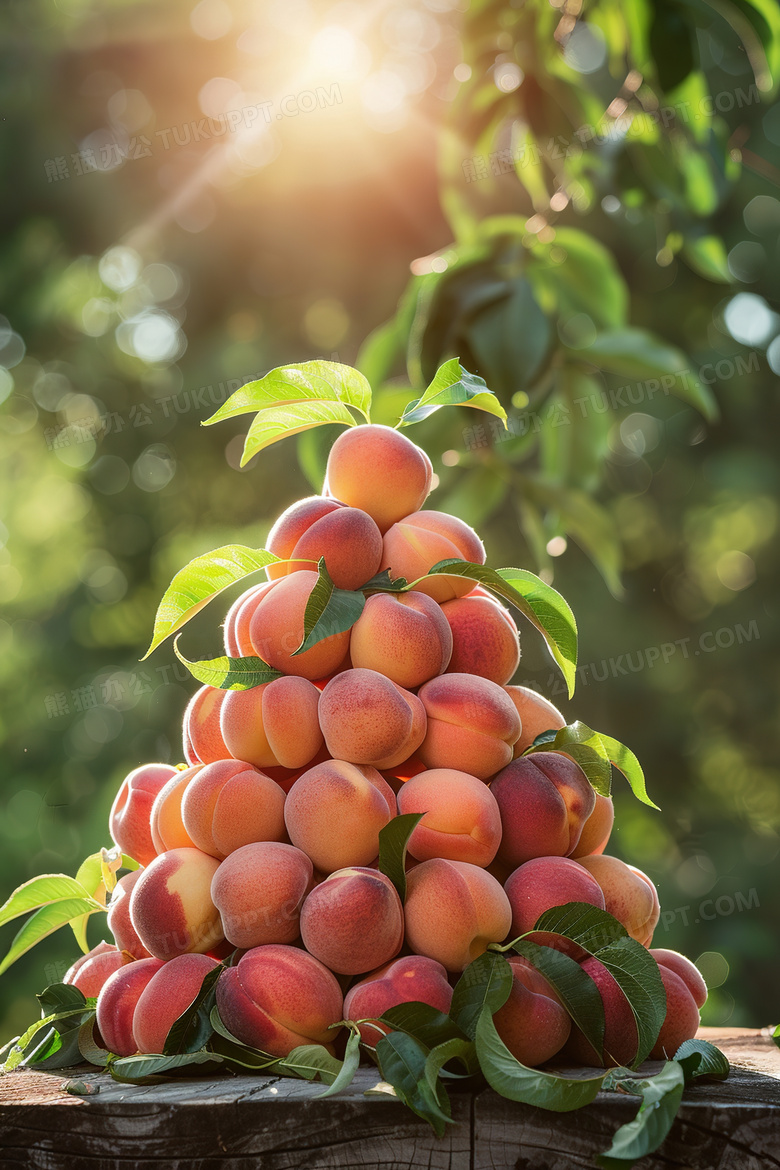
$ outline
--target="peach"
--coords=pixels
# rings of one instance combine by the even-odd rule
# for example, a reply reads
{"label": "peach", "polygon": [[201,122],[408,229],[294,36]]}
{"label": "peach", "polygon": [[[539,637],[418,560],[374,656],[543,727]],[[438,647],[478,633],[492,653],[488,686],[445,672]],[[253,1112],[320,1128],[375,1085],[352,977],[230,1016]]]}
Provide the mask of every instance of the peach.
{"label": "peach", "polygon": [[129,907],[132,890],[144,871],[138,868],[119,879],[111,895],[107,915],[107,925],[113,936],[119,949],[128,953],[135,959],[149,958],[149,953],[141,943],[131,921]]}
{"label": "peach", "polygon": [[380,769],[390,769],[405,760],[420,747],[426,732],[425,711],[421,702],[416,696],[377,672],[369,669],[353,668],[336,675],[325,687],[320,698],[319,717],[327,748],[333,758]]}
{"label": "peach", "polygon": [[450,972],[462,971],[473,960],[486,951],[489,942],[502,942],[509,932],[512,916],[509,901],[499,882],[483,869],[469,863],[442,859],[431,859],[418,864],[408,873],[405,912],[407,945],[416,953],[437,960]]}
{"label": "peach", "polygon": [[220,710],[229,692],[216,687],[202,686],[188,703],[183,720],[183,743],[186,756],[188,747],[201,763],[207,763],[226,758],[231,754],[225,745],[220,728]]}
{"label": "peach", "polygon": [[404,939],[404,911],[398,894],[391,880],[376,869],[353,866],[335,871],[311,891],[303,904],[300,917],[301,936],[306,949],[332,971],[344,975],[360,974],[386,964],[398,954]]}
{"label": "peach", "polygon": [[203,954],[186,954],[173,958],[152,975],[137,1001],[132,1021],[132,1028],[137,1051],[144,1054],[161,1053],[172,1025],[194,1001],[207,974],[218,965],[216,961]]}
{"label": "peach", "polygon": [[530,688],[516,685],[509,685],[504,688],[515,706],[522,722],[522,732],[514,747],[514,755],[516,759],[531,746],[538,735],[549,730],[558,730],[566,726],[566,719],[550,701]]}
{"label": "peach", "polygon": [[305,853],[291,845],[274,841],[264,841],[245,845],[235,851],[219,866],[212,881],[211,896],[220,914],[225,938],[236,947],[246,949],[270,943],[293,943],[299,936],[300,908],[313,883],[313,864]]}
{"label": "peach", "polygon": [[148,958],[127,964],[112,974],[100,990],[96,1007],[96,1020],[99,1032],[107,1049],[119,1056],[129,1056],[136,1053],[137,1048],[133,1032],[133,1018],[136,1005],[145,988],[156,973],[164,967],[164,962],[156,958]]}
{"label": "peach", "polygon": [[297,1046],[314,1043],[330,1046],[337,1033],[331,1026],[342,1020],[343,1000],[341,989],[334,975],[314,957],[295,947],[269,944],[248,950],[235,966],[227,969],[217,983],[216,998],[221,1019],[232,1034],[242,1042],[277,1056],[286,1056]]}
{"label": "peach", "polygon": [[508,1000],[494,1015],[493,1020],[499,1036],[514,1057],[524,1065],[532,1067],[546,1062],[559,1052],[568,1039],[571,1029],[571,1019],[557,998],[549,983],[525,960],[519,956],[509,956],[508,960],[512,968],[513,982]]}
{"label": "peach", "polygon": [[661,948],[652,948],[650,953],[661,967],[665,967],[679,977],[686,985],[697,1007],[703,1007],[708,997],[708,991],[707,986],[698,968],[685,956],[677,952]]}
{"label": "peach", "polygon": [[221,732],[228,749],[227,754],[259,768],[279,766],[294,769],[306,766],[322,746],[323,740],[318,718],[319,691],[310,680],[295,676],[286,676],[247,690],[234,690],[227,692],[221,710]]}
{"label": "peach", "polygon": [[353,508],[360,508],[372,517],[383,534],[393,524],[421,507],[431,490],[433,471],[431,463],[426,453],[398,431],[389,427],[371,424],[348,429],[337,438],[330,451],[326,473],[326,493]]}
{"label": "peach", "polygon": [[596,855],[580,858],[579,862],[597,882],[603,891],[606,910],[621,922],[631,936],[648,948],[660,916],[660,908],[656,888],[649,878],[640,870],[623,862],[617,858],[605,855]]}
{"label": "peach", "polygon": [[582,969],[588,973],[595,982],[600,994],[604,1008],[605,1022],[603,1054],[599,1054],[576,1025],[572,1024],[571,1035],[564,1049],[564,1055],[586,1066],[605,1067],[630,1065],[637,1053],[639,1041],[635,1018],[627,998],[609,970],[597,959],[588,956],[581,964]]}
{"label": "peach", "polygon": [[147,865],[156,854],[150,828],[151,809],[157,795],[173,776],[177,775],[176,768],[165,764],[155,763],[142,766],[131,771],[122,783],[111,808],[109,819],[109,826],[112,838],[118,847],[141,865]]}
{"label": "peach", "polygon": [[490,789],[498,804],[502,823],[502,837],[499,852],[500,861],[514,868],[535,857],[550,856],[567,856],[576,848],[584,825],[595,808],[595,793],[583,770],[569,757],[558,752],[539,752],[512,761],[492,781]]}
{"label": "peach", "polygon": [[281,579],[261,598],[252,615],[249,625],[249,635],[256,654],[276,670],[310,680],[319,679],[338,670],[348,651],[350,636],[349,630],[328,637],[303,653],[293,656],[303,639],[305,608],[318,577],[317,572],[312,570],[301,570]]}
{"label": "peach", "polygon": [[156,958],[167,959],[186,953],[206,953],[224,938],[218,912],[211,898],[211,882],[219,864],[216,859],[194,848],[177,848],[164,853],[153,860],[136,883],[130,895],[130,915],[133,926],[143,946]]}
{"label": "peach", "polygon": [[247,657],[257,655],[249,637],[249,627],[252,616],[260,601],[273,586],[273,582],[265,581],[246,590],[233,604],[228,611],[224,624],[224,635],[225,653],[232,657]]}
{"label": "peach", "polygon": [[86,954],[79,957],[69,969],[63,978],[63,983],[77,987],[86,998],[96,998],[109,977],[133,960],[131,956],[115,946],[104,941],[95,946]]}
{"label": "peach", "polygon": [[488,596],[473,593],[445,602],[441,608],[452,632],[453,648],[447,672],[474,674],[488,679],[502,686],[509,681],[519,665],[520,655],[519,634],[513,617],[502,605]]}
{"label": "peach", "polygon": [[421,687],[418,696],[424,707],[427,718],[427,731],[417,753],[429,769],[455,768],[485,780],[511,762],[514,743],[520,733],[521,724],[513,703],[499,685],[475,675],[453,673],[434,678]]}
{"label": "peach", "polygon": [[601,794],[595,793],[596,802],[593,811],[582,826],[582,831],[578,842],[570,856],[576,859],[589,855],[602,854],[609,840],[614,822],[614,808],[612,799]]}
{"label": "peach", "polygon": [[659,1060],[672,1059],[682,1043],[695,1037],[700,1023],[699,1008],[686,982],[671,968],[659,963],[659,969],[666,994],[667,1008],[665,1018],[654,1046],[650,1054],[650,1058]]}
{"label": "peach", "polygon": [[[605,910],[604,894],[597,881],[580,863],[561,856],[550,856],[531,859],[520,866],[511,874],[504,887],[511,907],[511,930],[513,938],[531,932],[540,916],[548,910],[572,902],[584,902]],[[545,944],[548,937],[540,932],[540,937],[534,940]]]}
{"label": "peach", "polygon": [[452,634],[441,607],[427,595],[414,591],[402,594],[378,593],[368,597],[363,612],[351,630],[350,653],[353,666],[377,671],[404,688],[411,689],[444,672],[449,662],[453,643]]}
{"label": "peach", "polygon": [[258,770],[240,761],[231,759],[205,765],[183,791],[181,810],[184,827],[196,847],[220,860],[241,846],[258,841],[282,841],[285,837],[284,810],[285,796],[278,784]]}
{"label": "peach", "polygon": [[418,860],[425,861],[436,857],[486,866],[494,859],[501,840],[501,815],[494,796],[483,782],[466,773],[452,769],[433,769],[419,773],[402,785],[397,797],[399,813],[426,813],[413,831],[408,844],[409,853]]}
{"label": "peach", "polygon": [[366,865],[377,857],[379,849],[379,833],[396,814],[395,794],[379,772],[370,767],[354,765],[341,760],[327,760],[304,773],[292,786],[286,798],[284,814],[288,834],[292,843],[310,857],[316,869],[324,873],[330,873],[351,864]]}
{"label": "peach", "polygon": [[298,571],[316,568],[320,558],[324,558],[328,572],[335,586],[347,590],[356,590],[377,574],[382,555],[382,535],[373,519],[365,511],[320,497],[312,497],[293,504],[276,522],[267,540],[267,549],[278,556],[308,563],[275,564],[268,567],[268,578],[275,579]]}
{"label": "peach", "polygon": [[[391,1008],[407,1002],[423,1002],[445,1014],[449,1013],[453,992],[447,978],[447,972],[441,964],[425,956],[411,955],[397,959],[375,971],[352,986],[344,1000],[344,1018],[350,1020],[372,1019],[376,1020]],[[389,1025],[362,1025],[360,1030],[363,1041],[374,1047],[382,1034],[391,1031]]]}
{"label": "peach", "polygon": [[[457,558],[471,563],[484,564],[486,555],[483,544],[473,529],[453,515],[435,511],[416,511],[395,523],[384,535],[381,569],[389,569],[392,578],[404,577],[410,584],[424,577],[433,566],[443,560]],[[468,594],[475,586],[472,578],[449,575],[437,575],[416,585],[416,589],[427,594],[440,603]]]}
{"label": "peach", "polygon": [[160,854],[172,849],[193,847],[194,843],[184,828],[181,812],[182,800],[187,787],[205,765],[199,764],[189,768],[177,771],[158,794],[151,809],[150,823],[152,840],[157,853]]}

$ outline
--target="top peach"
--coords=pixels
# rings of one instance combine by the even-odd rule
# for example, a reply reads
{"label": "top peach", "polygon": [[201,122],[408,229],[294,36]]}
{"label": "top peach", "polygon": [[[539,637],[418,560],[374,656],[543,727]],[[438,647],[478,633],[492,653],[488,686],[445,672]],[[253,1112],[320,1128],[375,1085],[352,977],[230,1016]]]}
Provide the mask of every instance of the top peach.
{"label": "top peach", "polygon": [[359,425],[343,432],[332,445],[327,465],[324,493],[349,506],[367,512],[383,533],[397,521],[421,508],[431,489],[433,469],[426,453],[398,431],[385,425]]}

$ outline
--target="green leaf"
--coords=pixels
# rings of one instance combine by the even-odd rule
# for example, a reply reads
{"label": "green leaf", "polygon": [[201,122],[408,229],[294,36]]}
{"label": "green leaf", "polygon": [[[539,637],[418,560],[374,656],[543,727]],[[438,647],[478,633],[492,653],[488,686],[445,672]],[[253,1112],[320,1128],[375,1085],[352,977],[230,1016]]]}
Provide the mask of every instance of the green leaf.
{"label": "green leaf", "polygon": [[602,795],[609,796],[611,791],[611,767],[606,750],[598,734],[582,722],[577,721],[552,733],[544,733],[544,741],[539,744],[539,736],[523,755],[538,754],[542,752],[558,751],[570,756],[576,761],[585,773],[593,788]]}
{"label": "green leaf", "polygon": [[342,1069],[342,1063],[322,1044],[311,1044],[298,1046],[278,1062],[277,1071],[283,1075],[290,1075],[311,1081],[319,1079],[329,1085],[335,1082]]}
{"label": "green leaf", "polygon": [[353,417],[342,403],[323,401],[319,402],[305,402],[263,410],[255,417],[246,438],[240,463],[242,467],[256,454],[284,437],[297,435],[315,426],[338,423],[349,426],[356,425]]}
{"label": "green leaf", "polygon": [[548,981],[574,1022],[581,1030],[597,1052],[602,1052],[604,1036],[604,1005],[599,991],[594,981],[572,957],[551,947],[539,945],[529,939],[518,939],[513,942],[512,949],[529,961]]}
{"label": "green leaf", "polygon": [[0,975],[19,958],[44,938],[72,920],[105,908],[83,895],[79,897],[69,898],[43,906],[34,912],[17,933],[7,954],[0,964]]}
{"label": "green leaf", "polygon": [[[529,266],[528,274],[531,281],[551,286],[554,290],[561,315],[587,314],[600,328],[619,328],[625,323],[628,307],[628,288],[612,252],[590,234],[578,229],[556,225],[554,243],[545,245],[539,244],[532,249],[534,260]],[[537,272],[538,262],[545,266]],[[566,254],[564,259],[560,259],[562,251]]]}
{"label": "green leaf", "polygon": [[645,1079],[628,1078],[621,1069],[607,1075],[604,1089],[640,1095],[642,1099],[639,1110],[634,1120],[621,1126],[614,1135],[610,1148],[596,1158],[598,1164],[608,1170],[631,1169],[637,1160],[658,1149],[669,1132],[679,1108],[685,1083],[682,1066],[675,1061],[670,1061],[655,1076]]}
{"label": "green leaf", "polygon": [[346,1089],[352,1082],[360,1064],[360,1032],[357,1026],[350,1024],[350,1033],[347,1043],[344,1058],[337,1076],[323,1092],[317,1095],[319,1099],[334,1095]]}
{"label": "green leaf", "polygon": [[475,1033],[476,1052],[482,1072],[491,1087],[502,1096],[510,1100],[522,1102],[555,1112],[569,1112],[592,1102],[601,1088],[604,1074],[589,1078],[567,1078],[523,1065],[511,1054],[497,1033],[490,1008],[486,1006],[479,1015]]}
{"label": "green leaf", "polygon": [[[77,871],[75,880],[83,886],[86,893],[94,898],[102,904],[105,893],[105,886],[103,880],[103,855],[101,850],[86,858]],[[87,938],[87,924],[90,916],[86,914],[71,921],[70,925],[80,949],[86,954],[90,950]],[[133,859],[122,853],[122,868],[130,870],[138,869],[140,865]],[[103,889],[103,897],[98,896]]]}
{"label": "green leaf", "polygon": [[190,661],[178,649],[179,635],[174,640],[173,648],[177,657],[187,668],[195,679],[209,686],[227,690],[242,690],[251,689],[272,681],[282,676],[282,672],[278,671],[271,667],[259,657],[249,657],[233,658],[225,655],[209,660]]}
{"label": "green leaf", "polygon": [[392,881],[403,904],[406,894],[406,880],[405,863],[408,841],[415,827],[425,814],[421,813],[396,815],[379,833],[379,870]]}
{"label": "green leaf", "polygon": [[[368,421],[371,401],[371,389],[366,377],[357,370],[343,364],[321,360],[305,362],[277,367],[260,379],[246,384],[238,389],[203,425],[210,425],[246,413],[267,412],[284,407],[343,404],[359,411]],[[355,421],[345,410],[350,426]]]}
{"label": "green leaf", "polygon": [[[686,1083],[691,1079],[702,1077],[718,1079],[724,1079],[728,1077],[730,1070],[730,1064],[724,1053],[708,1041],[693,1038],[683,1042],[674,1055],[674,1060],[682,1064],[686,1078]],[[691,1058],[697,1058],[695,1062]]]}
{"label": "green leaf", "polygon": [[475,1038],[478,1021],[485,1008],[491,1016],[505,1003],[511,991],[513,979],[511,967],[504,956],[493,951],[487,951],[466,967],[454,989],[450,1011],[451,1016],[466,1036],[471,1040]]}
{"label": "green leaf", "polygon": [[[515,568],[494,569],[456,559],[439,562],[430,569],[427,576],[443,574],[469,578],[512,603],[542,634],[554,659],[559,665],[567,684],[569,697],[573,696],[576,676],[577,648],[577,628],[574,616],[568,604],[560,594],[534,574],[526,570]],[[418,581],[411,584],[412,590]]]}
{"label": "green leaf", "polygon": [[464,369],[458,358],[453,358],[441,365],[421,397],[409,403],[405,408],[398,426],[404,427],[425,419],[443,406],[460,405],[480,409],[501,419],[506,423],[506,412],[495,394],[488,389],[484,380]]}
{"label": "green leaf", "polygon": [[35,994],[41,1007],[43,1016],[55,1016],[59,1013],[79,1009],[87,1009],[88,1001],[81,991],[73,985],[59,983],[48,986],[43,992]]}
{"label": "green leaf", "polygon": [[660,809],[649,797],[647,793],[644,774],[637,758],[627,747],[612,737],[599,732],[599,737],[613,766],[619,770],[626,778],[635,796],[643,803],[655,809]]}
{"label": "green leaf", "polygon": [[96,1020],[93,1014],[79,1026],[77,1041],[79,1053],[84,1061],[98,1067],[105,1067],[111,1054],[96,1042],[94,1033]]}
{"label": "green leaf", "polygon": [[439,1076],[456,1077],[460,1078],[460,1074],[456,1074],[442,1071],[445,1064],[455,1060],[460,1061],[465,1070],[464,1076],[470,1076],[480,1072],[474,1042],[462,1038],[454,1037],[433,1047],[426,1058],[425,1067],[425,1076],[431,1090],[435,1092],[437,1087],[436,1083]]}
{"label": "green leaf", "polygon": [[280,558],[264,549],[253,549],[239,545],[226,545],[194,558],[174,576],[157,609],[152,641],[142,660],[148,657],[161,642],[179,630],[219,593],[233,584],[269,565],[279,562]]}
{"label": "green leaf", "polygon": [[379,1039],[376,1050],[377,1059],[383,1079],[392,1085],[398,1097],[416,1114],[430,1123],[438,1137],[443,1136],[446,1125],[452,1123],[449,1099],[440,1081],[432,1088],[426,1076],[427,1049],[407,1034],[402,1032],[393,1032]]}
{"label": "green leaf", "polygon": [[163,1051],[166,1056],[200,1051],[211,1037],[213,1030],[210,1018],[210,1014],[215,1005],[216,985],[225,968],[220,964],[208,971],[195,998],[172,1024],[165,1041]]}
{"label": "green leaf", "polygon": [[15,918],[43,906],[76,898],[86,898],[90,903],[90,909],[103,909],[100,903],[90,897],[81,882],[74,878],[63,874],[44,874],[29,880],[15,890],[0,909],[0,927]]}
{"label": "green leaf", "polygon": [[599,908],[586,903],[571,902],[550,909],[540,916],[534,926],[534,931],[541,931],[559,934],[576,943],[591,955],[597,954],[598,950],[628,936],[627,930],[616,918]]}
{"label": "green leaf", "polygon": [[[19,1037],[11,1044],[9,1053],[0,1069],[0,1075],[9,1072],[23,1063],[27,1063],[37,1052],[44,1051],[53,1038],[52,1033],[53,1025],[70,1018],[81,1021],[86,1014],[92,1014],[92,1008],[86,1004],[69,1010],[50,1014],[35,1022]],[[37,1037],[37,1043],[32,1046]]]}
{"label": "green leaf", "polygon": [[682,257],[694,271],[709,280],[727,284],[731,284],[732,278],[729,268],[726,249],[720,237],[713,235],[707,235],[696,238],[686,237],[682,250]]}
{"label": "green leaf", "polygon": [[394,580],[391,578],[389,569],[383,570],[360,587],[360,592],[366,593],[371,592],[393,592],[397,593],[404,592],[408,589],[408,583],[405,578],[401,577]]}
{"label": "green leaf", "polygon": [[168,1056],[162,1055],[146,1055],[140,1054],[128,1057],[116,1058],[110,1061],[107,1066],[112,1078],[121,1083],[130,1084],[140,1084],[155,1083],[158,1078],[180,1070],[201,1066],[199,1071],[203,1076],[219,1071],[225,1062],[218,1054],[205,1050],[193,1053],[185,1053]]}
{"label": "green leaf", "polygon": [[320,642],[332,636],[349,630],[359,618],[365,605],[366,598],[361,591],[350,591],[336,588],[327,570],[325,559],[321,558],[318,565],[318,579],[311,591],[305,608],[303,637],[301,643],[294,652],[292,656],[304,653]]}
{"label": "green leaf", "polygon": [[453,1018],[426,1003],[418,1001],[409,1001],[397,1005],[384,1012],[380,1018],[381,1022],[387,1024],[394,1030],[406,1032],[427,1048],[431,1049],[452,1039],[467,1039]]}

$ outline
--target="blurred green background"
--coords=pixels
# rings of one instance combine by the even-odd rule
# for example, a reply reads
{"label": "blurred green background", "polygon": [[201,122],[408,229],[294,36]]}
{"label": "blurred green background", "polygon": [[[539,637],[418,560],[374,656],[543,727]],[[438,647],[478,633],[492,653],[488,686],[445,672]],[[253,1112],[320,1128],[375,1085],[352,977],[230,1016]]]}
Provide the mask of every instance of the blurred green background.
{"label": "blurred green background", "polygon": [[[515,681],[538,687],[569,714],[623,740],[641,757],[660,815],[640,806],[616,779],[617,824],[610,850],[645,870],[658,885],[664,913],[654,941],[697,959],[711,987],[705,1023],[762,1025],[776,1019],[780,799],[778,617],[780,273],[780,110],[775,102],[777,39],[771,14],[735,30],[708,6],[600,3],[341,2],[210,0],[152,5],[141,0],[15,0],[2,13],[0,154],[5,172],[0,273],[1,896],[36,873],[74,871],[107,837],[107,811],[124,774],[145,760],[179,761],[181,713],[195,686],[166,646],[141,664],[157,601],[174,571],[192,556],[232,540],[259,547],[278,512],[311,489],[329,433],[278,443],[240,472],[241,420],[205,430],[199,424],[238,385],[280,363],[322,357],[360,364],[376,378],[376,421],[392,423],[437,359],[457,353],[501,395],[513,423],[505,440],[474,412],[442,411],[414,429],[440,479],[429,505],[454,511],[481,529],[491,564],[539,568],[569,599],[581,627],[581,676],[571,704],[534,630],[522,628],[523,660]],[[35,1013],[34,991],[60,979],[78,952],[66,927],[2,975],[0,1037],[17,1033]],[[594,336],[629,323],[649,331],[647,371],[630,375],[594,356]],[[637,134],[572,135],[581,124],[664,107],[677,109]],[[216,653],[226,600],[195,621],[183,645],[190,658]],[[568,299],[547,294],[538,265],[559,263]],[[583,275],[574,271],[573,227],[594,241]],[[676,371],[673,390],[648,391],[655,366]],[[406,297],[396,323],[364,342]],[[532,300],[512,299],[528,274]],[[705,420],[707,387],[721,414]]]}

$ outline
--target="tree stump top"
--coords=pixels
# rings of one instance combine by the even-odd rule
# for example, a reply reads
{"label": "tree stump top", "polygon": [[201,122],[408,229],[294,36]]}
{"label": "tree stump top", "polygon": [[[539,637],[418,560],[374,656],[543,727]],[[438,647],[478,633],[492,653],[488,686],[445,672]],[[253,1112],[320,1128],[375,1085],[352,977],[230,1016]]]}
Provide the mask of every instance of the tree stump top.
{"label": "tree stump top", "polygon": [[[382,1083],[376,1069],[361,1068],[351,1088],[336,1097],[317,1101],[323,1085],[285,1078],[248,1075],[184,1079],[147,1086],[117,1084],[107,1074],[85,1067],[69,1074],[17,1070],[0,1080],[0,1167],[39,1170],[294,1170],[538,1170],[567,1170],[594,1165],[594,1156],[607,1148],[616,1129],[635,1115],[638,1101],[621,1094],[602,1092],[592,1104],[573,1113],[557,1114],[503,1099],[491,1090],[452,1093],[453,1124],[441,1139],[394,1097],[384,1092],[364,1094]],[[638,1163],[645,1170],[713,1170],[759,1170],[780,1166],[780,1054],[767,1030],[704,1029],[699,1034],[724,1050],[733,1067],[728,1081],[696,1083],[686,1090],[678,1116],[661,1149]],[[74,1075],[100,1089],[97,1095],[73,1096],[63,1088]],[[641,1070],[650,1075],[661,1066],[649,1061]]]}

